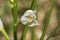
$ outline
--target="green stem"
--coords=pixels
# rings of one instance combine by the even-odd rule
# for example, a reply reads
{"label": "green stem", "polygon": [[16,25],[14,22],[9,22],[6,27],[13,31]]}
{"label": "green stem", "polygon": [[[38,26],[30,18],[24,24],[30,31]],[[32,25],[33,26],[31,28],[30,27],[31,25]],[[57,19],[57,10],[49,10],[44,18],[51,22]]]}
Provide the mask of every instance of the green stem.
{"label": "green stem", "polygon": [[34,40],[35,35],[34,34],[34,27],[32,27],[31,29],[30,27],[31,33],[31,40]]}
{"label": "green stem", "polygon": [[17,28],[13,28],[13,30],[14,40],[17,40]]}
{"label": "green stem", "polygon": [[44,26],[44,27],[41,38],[40,39],[40,40],[44,40],[45,33],[46,33],[49,22],[52,10],[54,6],[54,0],[50,0],[52,1],[52,3],[49,13],[47,17],[46,22]]}
{"label": "green stem", "polygon": [[4,27],[1,31],[5,37],[7,39],[5,40],[10,40],[9,37],[4,29]]}
{"label": "green stem", "polygon": [[14,0],[12,11],[13,21],[14,24],[17,23],[17,13],[18,9],[17,11],[18,3],[17,5],[18,1],[19,0]]}
{"label": "green stem", "polygon": [[[34,10],[36,5],[36,0],[32,0],[32,2],[30,8],[32,10]],[[31,30],[31,40],[34,40],[34,27],[30,28]]]}
{"label": "green stem", "polygon": [[[31,10],[35,10],[36,4],[36,0],[32,0],[32,2],[30,8]],[[34,40],[34,35],[35,37],[34,32],[34,27],[30,28],[31,30],[31,40]]]}
{"label": "green stem", "polygon": [[14,0],[13,3],[9,2],[13,5],[12,11],[13,21],[13,32],[14,40],[17,40],[17,30],[16,32],[17,28],[16,26],[17,24],[17,17],[18,5],[18,0]]}
{"label": "green stem", "polygon": [[36,5],[36,0],[32,0],[32,2],[30,8],[32,10],[34,10]]}
{"label": "green stem", "polygon": [[28,25],[28,24],[24,26],[22,34],[21,40],[25,40],[26,34],[29,26]]}

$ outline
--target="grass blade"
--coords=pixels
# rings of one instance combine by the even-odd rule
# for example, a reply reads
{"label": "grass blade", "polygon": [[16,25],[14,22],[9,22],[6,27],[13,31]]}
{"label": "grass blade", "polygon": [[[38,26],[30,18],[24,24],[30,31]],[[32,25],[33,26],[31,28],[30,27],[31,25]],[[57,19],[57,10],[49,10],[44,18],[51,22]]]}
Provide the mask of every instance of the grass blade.
{"label": "grass blade", "polygon": [[52,10],[54,6],[54,0],[51,0],[52,5],[51,6],[50,10],[45,23],[44,27],[41,38],[40,39],[40,40],[44,40],[45,33],[46,33],[49,22]]}
{"label": "grass blade", "polygon": [[48,39],[53,36],[60,27],[60,8],[57,8],[58,13],[57,11],[57,13],[58,25],[51,33],[46,40],[50,40]]}

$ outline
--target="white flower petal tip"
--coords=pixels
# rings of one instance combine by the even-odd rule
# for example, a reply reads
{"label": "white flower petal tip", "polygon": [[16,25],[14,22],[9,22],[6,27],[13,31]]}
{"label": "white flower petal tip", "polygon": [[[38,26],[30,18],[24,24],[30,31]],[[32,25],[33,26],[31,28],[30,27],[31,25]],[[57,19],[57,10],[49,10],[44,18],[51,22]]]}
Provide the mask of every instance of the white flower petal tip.
{"label": "white flower petal tip", "polygon": [[40,24],[36,21],[38,20],[36,20],[31,24],[28,26],[31,27],[38,26]]}
{"label": "white flower petal tip", "polygon": [[35,11],[31,10],[27,10],[21,18],[22,25],[23,23],[24,25],[28,23],[30,27],[31,26],[35,26],[40,24],[37,22],[35,12],[36,14],[36,9]]}
{"label": "white flower petal tip", "polygon": [[25,10],[25,14],[24,12],[25,16],[32,14],[35,14],[36,12],[36,10],[32,11],[34,10],[27,10],[26,12]]}
{"label": "white flower petal tip", "polygon": [[26,13],[33,13],[35,11],[31,10],[27,10]]}
{"label": "white flower petal tip", "polygon": [[3,28],[3,24],[1,18],[0,20],[0,30],[4,29]]}

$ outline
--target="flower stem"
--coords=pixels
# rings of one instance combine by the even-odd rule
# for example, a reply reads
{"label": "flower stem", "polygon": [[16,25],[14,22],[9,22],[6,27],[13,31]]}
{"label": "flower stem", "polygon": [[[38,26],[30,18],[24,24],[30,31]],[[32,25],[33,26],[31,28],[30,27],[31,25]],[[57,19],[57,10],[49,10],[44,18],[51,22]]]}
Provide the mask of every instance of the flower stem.
{"label": "flower stem", "polygon": [[44,27],[41,38],[40,39],[40,40],[44,40],[45,32],[46,34],[47,28],[49,23],[50,17],[52,13],[51,13],[54,6],[54,0],[51,0],[52,5],[51,6],[49,13],[47,17],[46,22],[44,26]]}
{"label": "flower stem", "polygon": [[16,28],[17,22],[17,13],[18,9],[17,11],[18,7],[18,0],[14,0],[12,4],[13,6],[12,10],[13,22],[13,32],[14,40],[17,40],[17,26]]}
{"label": "flower stem", "polygon": [[31,33],[31,40],[34,40],[35,35],[34,34],[34,27],[32,27],[31,29],[30,27]]}
{"label": "flower stem", "polygon": [[32,0],[32,2],[30,8],[32,10],[34,10],[36,5],[36,0]]}
{"label": "flower stem", "polygon": [[5,40],[10,40],[9,37],[4,29],[4,27],[1,31],[5,37],[7,39]]}
{"label": "flower stem", "polygon": [[26,34],[29,26],[27,25],[29,24],[26,24],[23,29],[21,40],[25,40]]}
{"label": "flower stem", "polygon": [[[32,0],[32,2],[30,8],[31,10],[35,10],[36,2],[36,0]],[[32,27],[31,29],[30,27],[31,33],[31,40],[34,40],[34,35],[35,37],[34,32],[34,27]]]}
{"label": "flower stem", "polygon": [[13,30],[14,40],[17,40],[17,28],[13,28]]}

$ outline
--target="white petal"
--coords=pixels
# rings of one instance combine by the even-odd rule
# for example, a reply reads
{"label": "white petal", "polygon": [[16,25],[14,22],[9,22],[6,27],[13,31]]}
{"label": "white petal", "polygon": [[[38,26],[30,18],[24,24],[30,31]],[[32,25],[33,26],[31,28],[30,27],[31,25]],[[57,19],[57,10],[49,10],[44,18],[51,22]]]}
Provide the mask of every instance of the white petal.
{"label": "white petal", "polygon": [[36,11],[28,10],[24,13],[23,17],[24,16],[30,16],[30,15],[34,18],[36,19],[36,14],[35,16]]}
{"label": "white petal", "polygon": [[3,26],[2,20],[0,18],[0,30],[2,30]]}
{"label": "white petal", "polygon": [[34,14],[32,14],[33,18],[36,19],[36,15]]}
{"label": "white petal", "polygon": [[39,24],[36,19],[32,24],[29,25],[29,27],[33,27],[39,25]]}
{"label": "white petal", "polygon": [[29,20],[25,17],[23,15],[21,18],[22,25],[23,23],[24,25],[28,23]]}
{"label": "white petal", "polygon": [[25,11],[24,16],[28,16],[34,14],[34,11],[30,10],[26,10],[28,11]]}

